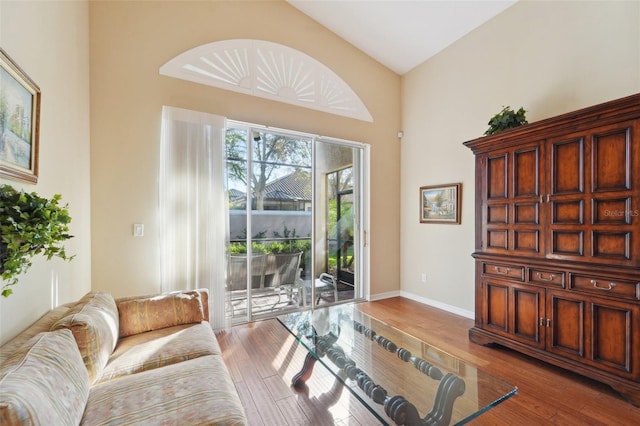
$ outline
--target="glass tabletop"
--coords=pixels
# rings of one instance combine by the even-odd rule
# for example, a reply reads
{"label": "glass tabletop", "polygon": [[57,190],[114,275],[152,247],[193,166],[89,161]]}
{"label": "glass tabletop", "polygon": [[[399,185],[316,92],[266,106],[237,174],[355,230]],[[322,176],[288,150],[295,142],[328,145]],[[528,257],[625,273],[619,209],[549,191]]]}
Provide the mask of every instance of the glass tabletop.
{"label": "glass tabletop", "polygon": [[[436,425],[464,424],[517,393],[516,387],[481,370],[433,346],[369,316],[359,311],[356,302],[283,315],[277,318],[309,352],[308,358],[313,362],[318,361],[336,376],[383,424]],[[306,371],[308,362],[293,379],[294,385],[301,386],[311,373]]]}

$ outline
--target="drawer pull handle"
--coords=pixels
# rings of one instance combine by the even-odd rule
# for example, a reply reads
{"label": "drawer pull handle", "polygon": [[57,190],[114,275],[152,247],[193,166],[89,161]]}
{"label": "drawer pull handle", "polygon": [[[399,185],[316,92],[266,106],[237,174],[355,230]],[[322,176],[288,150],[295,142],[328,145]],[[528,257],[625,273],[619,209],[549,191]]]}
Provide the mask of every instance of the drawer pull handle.
{"label": "drawer pull handle", "polygon": [[496,267],[498,266],[494,267],[496,273],[506,275],[510,274],[509,273],[510,269],[507,267],[503,269],[500,267]]}
{"label": "drawer pull handle", "polygon": [[599,287],[598,284],[597,280],[591,280],[590,283],[593,284],[594,288],[596,288],[600,290],[609,291],[616,287],[616,283],[612,282],[610,282],[607,288],[603,287]]}
{"label": "drawer pull handle", "polygon": [[556,277],[554,274],[550,274],[549,277],[550,278],[545,278],[542,273],[538,272],[537,275],[539,280],[544,281],[552,282]]}

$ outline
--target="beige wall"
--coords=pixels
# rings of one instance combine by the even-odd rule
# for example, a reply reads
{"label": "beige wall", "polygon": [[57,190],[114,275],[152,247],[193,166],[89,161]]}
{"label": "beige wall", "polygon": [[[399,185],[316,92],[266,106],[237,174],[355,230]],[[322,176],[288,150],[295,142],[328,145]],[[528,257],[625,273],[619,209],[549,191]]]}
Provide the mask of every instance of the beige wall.
{"label": "beige wall", "polygon": [[[92,282],[94,290],[109,290],[116,296],[154,292],[160,290],[158,241],[157,192],[161,107],[167,105],[213,113],[233,119],[363,142],[371,145],[372,168],[371,231],[372,294],[399,291],[399,186],[400,146],[397,138],[400,116],[400,78],[396,75],[282,1],[232,2],[178,2],[92,2],[90,8],[91,57],[92,255]],[[351,86],[372,114],[374,122],[368,123],[161,76],[157,71],[166,61],[191,48],[210,42],[235,38],[260,39],[282,44],[306,53],[330,68]],[[132,237],[132,223],[145,223],[145,237]]]}
{"label": "beige wall", "polygon": [[40,87],[42,94],[40,133],[40,164],[39,183],[35,185],[0,179],[0,184],[10,184],[19,189],[49,197],[57,193],[61,194],[64,202],[68,203],[71,217],[71,232],[75,237],[66,244],[68,254],[76,254],[76,258],[70,263],[55,259],[49,262],[40,256],[34,259],[33,266],[14,288],[14,294],[7,299],[0,297],[0,345],[50,309],[55,300],[51,291],[52,283],[57,280],[59,304],[75,300],[91,289],[90,220],[89,75],[88,6],[86,2],[61,2],[9,1],[1,0],[0,5],[0,45],[35,82]]}
{"label": "beige wall", "polygon": [[[372,294],[398,291],[398,276],[405,295],[469,315],[473,309],[473,156],[461,143],[484,133],[488,119],[504,105],[527,108],[530,122],[640,91],[640,2],[520,2],[402,78],[401,92],[400,78],[283,2],[91,2],[16,2],[0,0],[0,44],[39,85],[43,91],[40,182],[36,185],[13,184],[48,196],[60,192],[71,207],[73,239],[67,249],[78,257],[70,263],[38,259],[10,298],[0,300],[0,344],[51,307],[51,281],[58,279],[60,304],[77,298],[90,289],[111,291],[116,295],[146,293],[159,290],[157,232],[157,164],[161,105],[166,104],[224,115],[230,118],[365,142],[372,145],[372,193],[371,212]],[[194,46],[229,38],[257,38],[284,44],[312,56],[332,69],[357,92],[375,119],[371,124],[163,77],[156,71],[165,61]],[[420,225],[418,221],[418,188],[425,184],[463,182],[463,225]],[[145,222],[146,236],[133,239],[131,225]],[[400,144],[395,135],[400,126],[406,134]],[[91,133],[89,129],[89,83],[91,91]],[[420,283],[420,273],[427,272],[427,284]],[[91,43],[91,71],[89,80],[89,32]]]}
{"label": "beige wall", "polygon": [[[470,316],[474,308],[474,264],[470,255],[474,249],[474,157],[462,142],[481,136],[486,129],[488,120],[504,106],[524,107],[531,122],[609,100],[640,92],[640,1],[619,2],[536,2],[523,0],[403,77],[402,82],[403,137],[401,152],[402,223],[401,230],[401,282],[403,294]],[[419,186],[452,182],[463,182],[462,225],[418,224]],[[427,284],[420,283],[421,272],[427,273]]]}

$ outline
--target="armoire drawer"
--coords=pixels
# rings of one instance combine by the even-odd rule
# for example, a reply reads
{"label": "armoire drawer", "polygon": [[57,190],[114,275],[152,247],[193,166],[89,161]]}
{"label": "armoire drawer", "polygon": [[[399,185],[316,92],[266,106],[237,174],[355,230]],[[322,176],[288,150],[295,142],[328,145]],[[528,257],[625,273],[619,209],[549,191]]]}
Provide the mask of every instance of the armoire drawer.
{"label": "armoire drawer", "polygon": [[524,267],[508,264],[497,263],[487,262],[483,262],[482,265],[483,266],[482,271],[484,275],[487,275],[512,279],[513,280],[524,281]]}
{"label": "armoire drawer", "polygon": [[585,275],[570,273],[570,278],[569,289],[596,294],[604,296],[611,296],[625,299],[640,300],[640,282],[634,281],[624,280],[603,276],[589,275]]}
{"label": "armoire drawer", "polygon": [[528,282],[534,284],[544,285],[549,286],[554,286],[562,288],[565,288],[565,274],[564,272],[547,269],[532,268],[528,268]]}

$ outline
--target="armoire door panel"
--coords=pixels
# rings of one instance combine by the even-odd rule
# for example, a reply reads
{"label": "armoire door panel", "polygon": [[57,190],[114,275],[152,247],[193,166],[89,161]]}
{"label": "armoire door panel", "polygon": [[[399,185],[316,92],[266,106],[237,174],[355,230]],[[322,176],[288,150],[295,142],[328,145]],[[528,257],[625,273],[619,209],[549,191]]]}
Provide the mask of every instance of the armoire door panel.
{"label": "armoire door panel", "polygon": [[632,223],[633,212],[632,207],[632,201],[631,197],[622,197],[618,198],[605,199],[595,198],[592,199],[592,224],[597,225],[601,224],[604,225],[612,224],[617,225],[628,225]]}
{"label": "armoire door panel", "polygon": [[553,201],[550,203],[551,207],[551,224],[572,225],[584,224],[584,200],[567,200],[565,201]]}
{"label": "armoire door panel", "polygon": [[514,252],[540,253],[540,232],[536,229],[528,230],[519,229],[514,231],[514,239],[513,248]]}
{"label": "armoire door panel", "polygon": [[508,250],[508,234],[506,229],[488,229],[485,237],[486,245],[486,249],[491,250]]}
{"label": "armoire door panel", "polygon": [[508,334],[509,320],[509,311],[508,307],[509,297],[509,285],[494,282],[484,281],[484,295],[485,303],[483,317],[483,327],[499,333]]}
{"label": "armoire door panel", "polygon": [[617,372],[632,373],[632,359],[634,355],[631,337],[631,331],[633,327],[633,311],[629,308],[593,302],[591,308],[591,319],[590,334],[591,348],[589,360],[600,367]]}
{"label": "armoire door panel", "polygon": [[539,183],[540,185],[539,170],[540,152],[538,146],[515,151],[513,155],[513,177],[514,187],[513,198],[524,197],[535,197],[539,195]]}
{"label": "armoire door panel", "polygon": [[504,153],[496,156],[491,156],[487,158],[487,171],[486,176],[487,198],[488,200],[497,199],[503,199],[508,198],[508,182],[507,178],[508,154]]}
{"label": "armoire door panel", "polygon": [[544,290],[536,288],[529,288],[518,286],[513,286],[512,291],[512,298],[513,320],[512,328],[514,336],[519,340],[535,346],[544,346],[544,334],[541,334],[541,330],[544,330],[544,320],[542,325],[541,320],[544,316]]}
{"label": "armoire door panel", "polygon": [[551,143],[551,195],[584,193],[584,140],[582,137]]}
{"label": "armoire door panel", "polygon": [[576,358],[583,358],[585,354],[585,303],[583,300],[568,298],[557,292],[551,292],[548,297],[547,306],[547,315],[550,319],[550,323],[547,332],[547,336],[548,340],[547,349],[552,352],[559,352],[566,356],[570,356]]}
{"label": "armoire door panel", "polygon": [[591,236],[591,256],[594,258],[600,258],[623,261],[627,261],[631,259],[631,232],[621,232],[603,231],[593,230]]}
{"label": "armoire door panel", "polygon": [[584,252],[584,232],[580,230],[571,231],[567,230],[568,231],[553,230],[552,232],[551,253],[556,255],[575,256],[583,256]]}
{"label": "armoire door panel", "polygon": [[513,221],[515,225],[539,225],[539,203],[535,202],[531,202],[527,203],[514,203],[514,219]]}
{"label": "armoire door panel", "polygon": [[508,205],[504,204],[497,204],[495,205],[487,205],[487,224],[508,224]]}
{"label": "armoire door panel", "polygon": [[592,135],[591,152],[592,166],[591,170],[592,180],[592,192],[624,190],[630,189],[631,185],[631,166],[630,127],[626,126],[622,128],[617,128]]}

